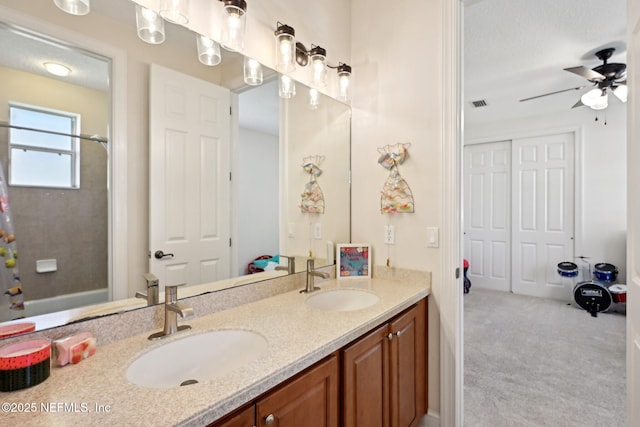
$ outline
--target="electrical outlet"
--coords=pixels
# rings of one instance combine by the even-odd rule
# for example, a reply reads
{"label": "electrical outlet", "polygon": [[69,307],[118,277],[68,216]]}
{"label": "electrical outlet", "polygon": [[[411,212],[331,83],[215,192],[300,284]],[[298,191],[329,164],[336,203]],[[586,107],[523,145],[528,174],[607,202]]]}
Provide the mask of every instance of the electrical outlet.
{"label": "electrical outlet", "polygon": [[394,244],[395,240],[395,229],[393,225],[385,225],[384,230],[384,243],[387,244]]}
{"label": "electrical outlet", "polygon": [[322,224],[318,222],[314,224],[314,238],[317,239],[322,239]]}

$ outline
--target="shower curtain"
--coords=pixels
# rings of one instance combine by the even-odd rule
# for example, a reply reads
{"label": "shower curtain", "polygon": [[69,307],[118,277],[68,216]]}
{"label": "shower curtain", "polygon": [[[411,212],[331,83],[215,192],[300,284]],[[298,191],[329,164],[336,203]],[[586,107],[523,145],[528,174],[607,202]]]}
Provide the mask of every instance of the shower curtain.
{"label": "shower curtain", "polygon": [[4,321],[16,319],[24,317],[24,302],[22,286],[20,281],[17,264],[18,254],[16,239],[9,203],[8,192],[2,165],[0,163],[0,289],[3,293],[0,305],[0,321]]}

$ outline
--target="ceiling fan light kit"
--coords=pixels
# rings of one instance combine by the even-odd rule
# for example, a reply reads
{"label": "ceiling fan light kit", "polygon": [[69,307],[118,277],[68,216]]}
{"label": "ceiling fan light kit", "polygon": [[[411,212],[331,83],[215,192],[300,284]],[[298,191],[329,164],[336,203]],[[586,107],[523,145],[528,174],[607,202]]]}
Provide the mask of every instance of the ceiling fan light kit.
{"label": "ceiling fan light kit", "polygon": [[[584,78],[594,85],[595,87],[582,95],[580,99],[572,108],[586,106],[594,110],[601,110],[608,107],[608,96],[609,92],[613,93],[621,102],[626,102],[627,98],[626,73],[626,64],[620,63],[608,63],[615,50],[614,48],[608,48],[597,51],[594,55],[604,63],[592,69],[582,66],[566,68],[564,70],[578,75]],[[522,102],[572,90],[580,90],[586,87],[584,86],[556,91],[519,100]]]}

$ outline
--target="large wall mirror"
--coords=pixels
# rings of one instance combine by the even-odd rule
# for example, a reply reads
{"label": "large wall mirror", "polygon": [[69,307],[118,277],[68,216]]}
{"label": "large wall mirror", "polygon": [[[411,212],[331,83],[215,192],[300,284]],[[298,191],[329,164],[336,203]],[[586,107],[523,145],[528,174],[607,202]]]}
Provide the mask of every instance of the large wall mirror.
{"label": "large wall mirror", "polygon": [[[166,41],[158,46],[145,43],[136,36],[134,3],[127,0],[93,0],[89,15],[77,17],[60,12],[50,0],[23,2],[0,0],[6,19],[0,27],[0,74],[3,82],[0,95],[0,161],[5,179],[0,184],[0,216],[10,212],[9,226],[0,217],[0,273],[3,277],[0,322],[15,323],[20,314],[35,320],[38,330],[87,317],[144,306],[146,301],[134,298],[135,291],[144,289],[143,274],[158,265],[162,283],[187,282],[182,297],[252,282],[287,273],[285,256],[296,258],[297,271],[304,269],[306,257],[314,256],[317,266],[333,264],[333,245],[350,241],[350,107],[324,95],[317,97],[298,82],[294,98],[283,99],[278,96],[278,73],[263,67],[264,82],[256,87],[243,83],[243,56],[222,50],[222,63],[211,68],[197,59],[196,34],[181,26],[165,23]],[[183,76],[228,90],[231,110],[224,157],[216,160],[223,166],[217,173],[230,177],[228,194],[213,207],[226,210],[226,219],[213,234],[227,238],[228,258],[212,268],[202,268],[212,258],[199,263],[203,274],[195,278],[183,275],[174,257],[156,258],[154,252],[173,253],[173,246],[153,243],[151,226],[157,215],[167,217],[167,212],[196,210],[177,186],[165,193],[173,196],[160,208],[152,208],[153,173],[154,103],[152,80],[153,68],[166,69]],[[24,113],[71,117],[67,134],[81,134],[85,139],[57,135],[71,148],[21,141],[17,130],[6,128]],[[126,180],[127,196],[124,200],[113,195],[116,149],[126,149]],[[40,69],[44,62],[58,62],[73,69],[68,77],[53,76]],[[126,124],[117,123],[118,110],[114,114],[114,83],[126,88],[117,100],[126,108]],[[183,170],[191,169],[175,151],[164,160],[171,165],[181,162]],[[59,184],[55,179],[60,169],[69,173],[71,182]],[[113,58],[103,52],[119,52],[119,71],[114,69]],[[167,182],[175,183],[178,169],[168,169]],[[33,136],[36,132],[22,130],[27,141],[42,140]],[[121,147],[114,143],[114,129],[120,127]],[[49,159],[54,159],[63,166],[53,171]],[[253,264],[255,258],[265,258],[268,263]],[[118,262],[119,253],[126,253],[126,262]],[[22,314],[10,307],[24,304]],[[125,227],[113,217],[125,216]],[[22,284],[23,294],[16,294],[16,284]],[[20,176],[19,166],[30,173]],[[212,173],[206,163],[202,173]],[[210,211],[200,209],[206,219]]]}

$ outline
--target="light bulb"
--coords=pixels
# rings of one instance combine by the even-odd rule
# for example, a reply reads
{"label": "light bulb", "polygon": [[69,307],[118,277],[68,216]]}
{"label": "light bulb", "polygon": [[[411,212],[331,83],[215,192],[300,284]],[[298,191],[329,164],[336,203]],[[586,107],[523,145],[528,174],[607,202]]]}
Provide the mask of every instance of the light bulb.
{"label": "light bulb", "polygon": [[279,96],[284,99],[289,99],[295,96],[296,92],[296,87],[295,82],[292,78],[287,75],[281,73],[279,81]]}
{"label": "light bulb", "polygon": [[197,35],[197,42],[198,58],[201,63],[208,66],[213,66],[217,65],[221,62],[221,58],[220,47],[218,43],[208,37],[201,35]]}
{"label": "light bulb", "polygon": [[222,36],[221,45],[226,49],[232,51],[242,51],[244,44],[244,38],[246,19],[246,2],[243,0],[225,0],[224,9],[226,13],[226,16],[222,24]]}
{"label": "light bulb", "polygon": [[310,88],[309,91],[309,107],[314,110],[318,108],[320,104],[320,94],[318,90],[314,88]]}
{"label": "light bulb", "polygon": [[279,24],[279,25],[275,32],[276,38],[276,62],[275,66],[277,70],[283,73],[288,73],[295,70],[295,64],[294,60],[295,56],[295,30],[290,26]]}
{"label": "light bulb", "polygon": [[188,10],[189,8],[189,0],[161,0],[160,11],[160,16],[169,21],[176,24],[185,25],[189,22]]}
{"label": "light bulb", "polygon": [[87,15],[90,11],[90,0],[54,0],[54,4],[61,10],[69,14],[76,15]]}
{"label": "light bulb", "polygon": [[315,47],[310,50],[310,56],[312,75],[311,79],[310,86],[316,88],[324,88],[326,85],[327,74],[326,67],[326,50],[318,46]]}
{"label": "light bulb", "polygon": [[138,37],[145,42],[151,44],[159,44],[165,41],[164,21],[159,14],[154,11],[136,4],[136,24]]}
{"label": "light bulb", "polygon": [[245,57],[244,62],[244,79],[245,83],[252,86],[256,86],[262,84],[263,80],[263,73],[261,64],[256,60],[251,58]]}

